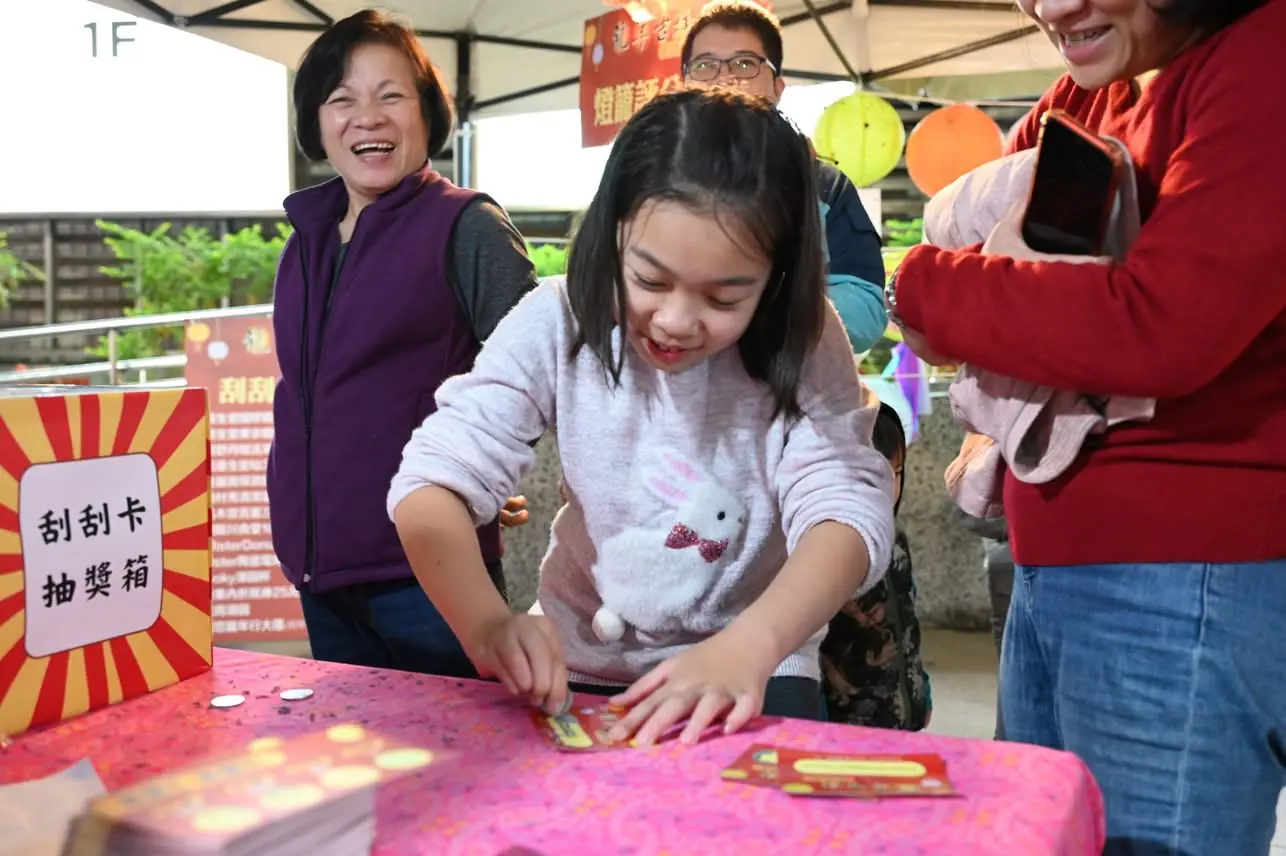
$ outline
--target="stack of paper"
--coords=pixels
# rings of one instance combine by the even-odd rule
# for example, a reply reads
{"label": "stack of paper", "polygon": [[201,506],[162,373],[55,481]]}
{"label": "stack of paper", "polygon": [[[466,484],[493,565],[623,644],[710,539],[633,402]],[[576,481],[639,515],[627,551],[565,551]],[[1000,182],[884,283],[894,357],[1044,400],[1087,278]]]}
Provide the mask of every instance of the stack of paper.
{"label": "stack of paper", "polygon": [[369,853],[375,837],[375,791],[379,784],[442,761],[442,753],[393,742],[357,725],[341,725],[297,738],[261,738],[239,753],[166,774],[92,801],[73,825],[63,856],[148,856],[166,854],[213,854],[343,856]]}

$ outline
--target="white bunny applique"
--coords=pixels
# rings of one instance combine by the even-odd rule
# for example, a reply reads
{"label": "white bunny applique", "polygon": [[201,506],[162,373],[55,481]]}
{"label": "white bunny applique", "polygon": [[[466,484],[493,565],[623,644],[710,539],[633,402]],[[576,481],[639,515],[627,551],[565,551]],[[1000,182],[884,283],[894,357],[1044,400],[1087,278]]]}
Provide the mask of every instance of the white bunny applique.
{"label": "white bunny applique", "polygon": [[741,535],[746,515],[744,504],[727,489],[700,473],[692,464],[672,453],[664,453],[662,471],[646,479],[647,488],[673,508],[665,527],[629,529],[607,540],[600,549],[593,572],[602,607],[595,614],[591,627],[602,642],[618,641],[629,625],[644,633],[657,633],[678,625],[713,584],[728,555],[729,546]]}

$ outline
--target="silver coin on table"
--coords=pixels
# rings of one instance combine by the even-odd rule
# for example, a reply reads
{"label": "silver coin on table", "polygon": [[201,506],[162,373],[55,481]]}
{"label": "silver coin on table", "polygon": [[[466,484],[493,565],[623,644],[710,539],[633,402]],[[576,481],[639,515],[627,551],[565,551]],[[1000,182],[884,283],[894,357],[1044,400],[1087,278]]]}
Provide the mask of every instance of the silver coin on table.
{"label": "silver coin on table", "polygon": [[224,695],[213,698],[210,703],[211,707],[218,708],[231,708],[243,704],[246,700],[244,696],[232,694],[234,695]]}
{"label": "silver coin on table", "polygon": [[280,693],[280,699],[287,701],[301,701],[309,698],[314,694],[313,690],[305,688],[298,688],[296,689],[289,689],[285,690]]}

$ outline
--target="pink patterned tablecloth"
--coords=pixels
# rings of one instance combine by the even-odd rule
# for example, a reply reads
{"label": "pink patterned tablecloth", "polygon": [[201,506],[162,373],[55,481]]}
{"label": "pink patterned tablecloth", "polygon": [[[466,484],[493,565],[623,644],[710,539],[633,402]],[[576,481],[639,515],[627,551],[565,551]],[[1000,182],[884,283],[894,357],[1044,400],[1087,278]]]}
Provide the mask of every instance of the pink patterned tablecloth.
{"label": "pink patterned tablecloth", "polygon": [[[421,745],[459,750],[459,758],[385,787],[378,802],[378,856],[464,856],[608,854],[731,856],[829,854],[970,854],[974,856],[1078,856],[1101,853],[1105,835],[1101,796],[1085,764],[1070,754],[1008,744],[764,718],[752,733],[712,739],[692,748],[675,745],[583,755],[559,754],[536,733],[525,709],[492,683],[453,680],[218,649],[214,671],[165,690],[17,738],[0,753],[0,785],[47,775],[88,757],[110,790],[196,760],[206,753],[237,749],[255,737],[291,735],[345,721],[360,722],[382,733]],[[802,798],[724,781],[718,773],[753,742],[853,753],[936,753],[943,756],[960,797],[862,801],[840,798]],[[247,703],[232,709],[210,709],[210,698],[227,692],[246,695]],[[282,702],[279,691],[302,686],[316,691],[306,702]]]}

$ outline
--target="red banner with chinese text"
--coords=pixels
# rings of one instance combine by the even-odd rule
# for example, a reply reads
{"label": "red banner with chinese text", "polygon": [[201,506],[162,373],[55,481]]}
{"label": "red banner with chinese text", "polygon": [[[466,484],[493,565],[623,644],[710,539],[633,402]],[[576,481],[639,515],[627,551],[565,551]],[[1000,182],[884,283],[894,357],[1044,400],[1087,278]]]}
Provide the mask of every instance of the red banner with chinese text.
{"label": "red banner with chinese text", "polygon": [[[618,9],[585,22],[579,95],[582,127],[582,146],[586,148],[610,144],[623,125],[645,104],[658,94],[678,89],[682,85],[680,55],[694,13],[685,9],[641,23],[635,23],[625,9]],[[670,5],[682,8],[683,3]]]}
{"label": "red banner with chinese text", "polygon": [[207,388],[210,402],[213,542],[212,565],[212,617],[216,641],[226,642],[306,640],[307,636],[297,592],[282,575],[273,549],[266,490],[266,469],[273,428],[273,397],[278,376],[272,326],[267,318],[241,318],[189,324],[186,337],[187,364],[186,377],[189,385]]}

